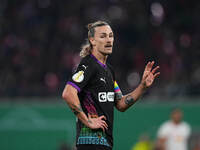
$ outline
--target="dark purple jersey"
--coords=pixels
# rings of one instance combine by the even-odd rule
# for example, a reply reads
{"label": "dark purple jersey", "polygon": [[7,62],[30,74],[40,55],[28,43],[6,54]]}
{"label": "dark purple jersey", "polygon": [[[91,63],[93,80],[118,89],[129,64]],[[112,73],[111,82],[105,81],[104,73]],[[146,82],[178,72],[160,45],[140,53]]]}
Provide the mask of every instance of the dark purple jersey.
{"label": "dark purple jersey", "polygon": [[90,114],[93,118],[98,117],[103,115],[106,116],[106,122],[108,125],[108,129],[104,133],[101,128],[97,130],[93,130],[87,127],[79,120],[77,120],[77,132],[76,143],[77,145],[84,144],[89,144],[102,145],[110,147],[114,146],[113,145],[113,137],[112,133],[113,129],[113,113],[115,102],[115,93],[120,91],[121,92],[115,80],[114,73],[110,65],[106,64],[107,65],[103,64],[99,61],[92,55],[88,55],[82,59],[80,63],[75,72],[67,83],[71,85],[77,89],[79,93],[78,94],[79,99],[83,110],[86,115]]}

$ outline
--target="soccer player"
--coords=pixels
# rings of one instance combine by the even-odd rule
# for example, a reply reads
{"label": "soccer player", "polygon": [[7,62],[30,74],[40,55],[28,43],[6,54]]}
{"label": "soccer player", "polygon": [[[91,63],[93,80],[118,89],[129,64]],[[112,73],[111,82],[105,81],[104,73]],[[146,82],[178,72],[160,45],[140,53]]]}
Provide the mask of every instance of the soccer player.
{"label": "soccer player", "polygon": [[186,150],[188,149],[187,144],[188,139],[191,133],[191,129],[189,124],[183,121],[182,122],[183,112],[181,111],[182,110],[177,108],[173,110],[171,114],[171,120],[164,122],[160,127],[158,131],[158,138],[156,148],[159,150]]}
{"label": "soccer player", "polygon": [[112,133],[113,127],[113,113],[114,105],[119,111],[123,112],[136,102],[146,89],[151,86],[154,80],[160,73],[155,71],[160,67],[158,66],[153,69],[154,61],[148,63],[145,68],[141,82],[135,90],[129,94],[123,96],[121,91],[117,83],[115,76],[114,71],[110,65],[106,62],[107,58],[112,52],[114,37],[113,31],[108,23],[102,21],[98,21],[88,25],[88,43],[83,46],[80,55],[82,59],[75,72],[69,80],[64,90],[62,95],[65,100],[76,116],[77,118],[77,131],[76,142],[77,150],[111,150],[113,145],[113,137]]}

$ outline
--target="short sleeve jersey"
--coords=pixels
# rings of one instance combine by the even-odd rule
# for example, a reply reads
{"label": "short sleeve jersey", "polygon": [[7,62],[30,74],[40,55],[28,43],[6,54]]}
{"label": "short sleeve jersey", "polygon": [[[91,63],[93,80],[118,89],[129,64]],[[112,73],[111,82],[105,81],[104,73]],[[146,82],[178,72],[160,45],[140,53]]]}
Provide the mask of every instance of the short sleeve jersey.
{"label": "short sleeve jersey", "polygon": [[78,90],[78,96],[83,110],[86,115],[90,114],[94,118],[104,115],[106,118],[106,122],[108,125],[108,129],[104,133],[101,128],[97,130],[93,130],[84,125],[80,120],[77,120],[77,130],[76,143],[77,145],[86,144],[105,145],[103,146],[113,147],[113,137],[112,133],[113,127],[113,111],[115,103],[115,94],[121,92],[119,88],[115,79],[114,73],[110,65],[106,64],[106,65],[97,60],[94,55],[91,54],[83,58],[80,63],[75,72],[67,83],[71,85]]}
{"label": "short sleeve jersey", "polygon": [[187,141],[190,135],[191,130],[189,124],[185,123],[187,122],[182,122],[176,125],[171,121],[166,121],[168,122],[163,123],[159,129],[158,132],[158,137],[161,138],[166,138],[166,150],[187,150]]}

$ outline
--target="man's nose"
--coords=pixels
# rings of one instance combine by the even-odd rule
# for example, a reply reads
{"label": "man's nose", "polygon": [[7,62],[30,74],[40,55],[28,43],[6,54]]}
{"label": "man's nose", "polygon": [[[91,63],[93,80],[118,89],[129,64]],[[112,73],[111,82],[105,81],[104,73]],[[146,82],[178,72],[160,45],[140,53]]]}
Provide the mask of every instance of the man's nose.
{"label": "man's nose", "polygon": [[107,43],[111,43],[112,41],[112,39],[108,37],[109,38],[106,38]]}

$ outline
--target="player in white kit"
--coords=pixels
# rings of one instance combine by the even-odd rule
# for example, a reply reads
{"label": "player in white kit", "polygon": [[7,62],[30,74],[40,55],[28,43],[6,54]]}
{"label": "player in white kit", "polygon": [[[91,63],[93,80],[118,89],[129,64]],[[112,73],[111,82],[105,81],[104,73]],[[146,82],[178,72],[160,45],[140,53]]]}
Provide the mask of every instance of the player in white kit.
{"label": "player in white kit", "polygon": [[176,109],[173,110],[171,114],[171,120],[168,121],[163,123],[160,127],[157,134],[158,138],[157,144],[156,146],[158,150],[186,150],[188,149],[187,145],[188,139],[190,135],[191,131],[190,125],[182,120],[183,114],[181,110],[176,108]]}

